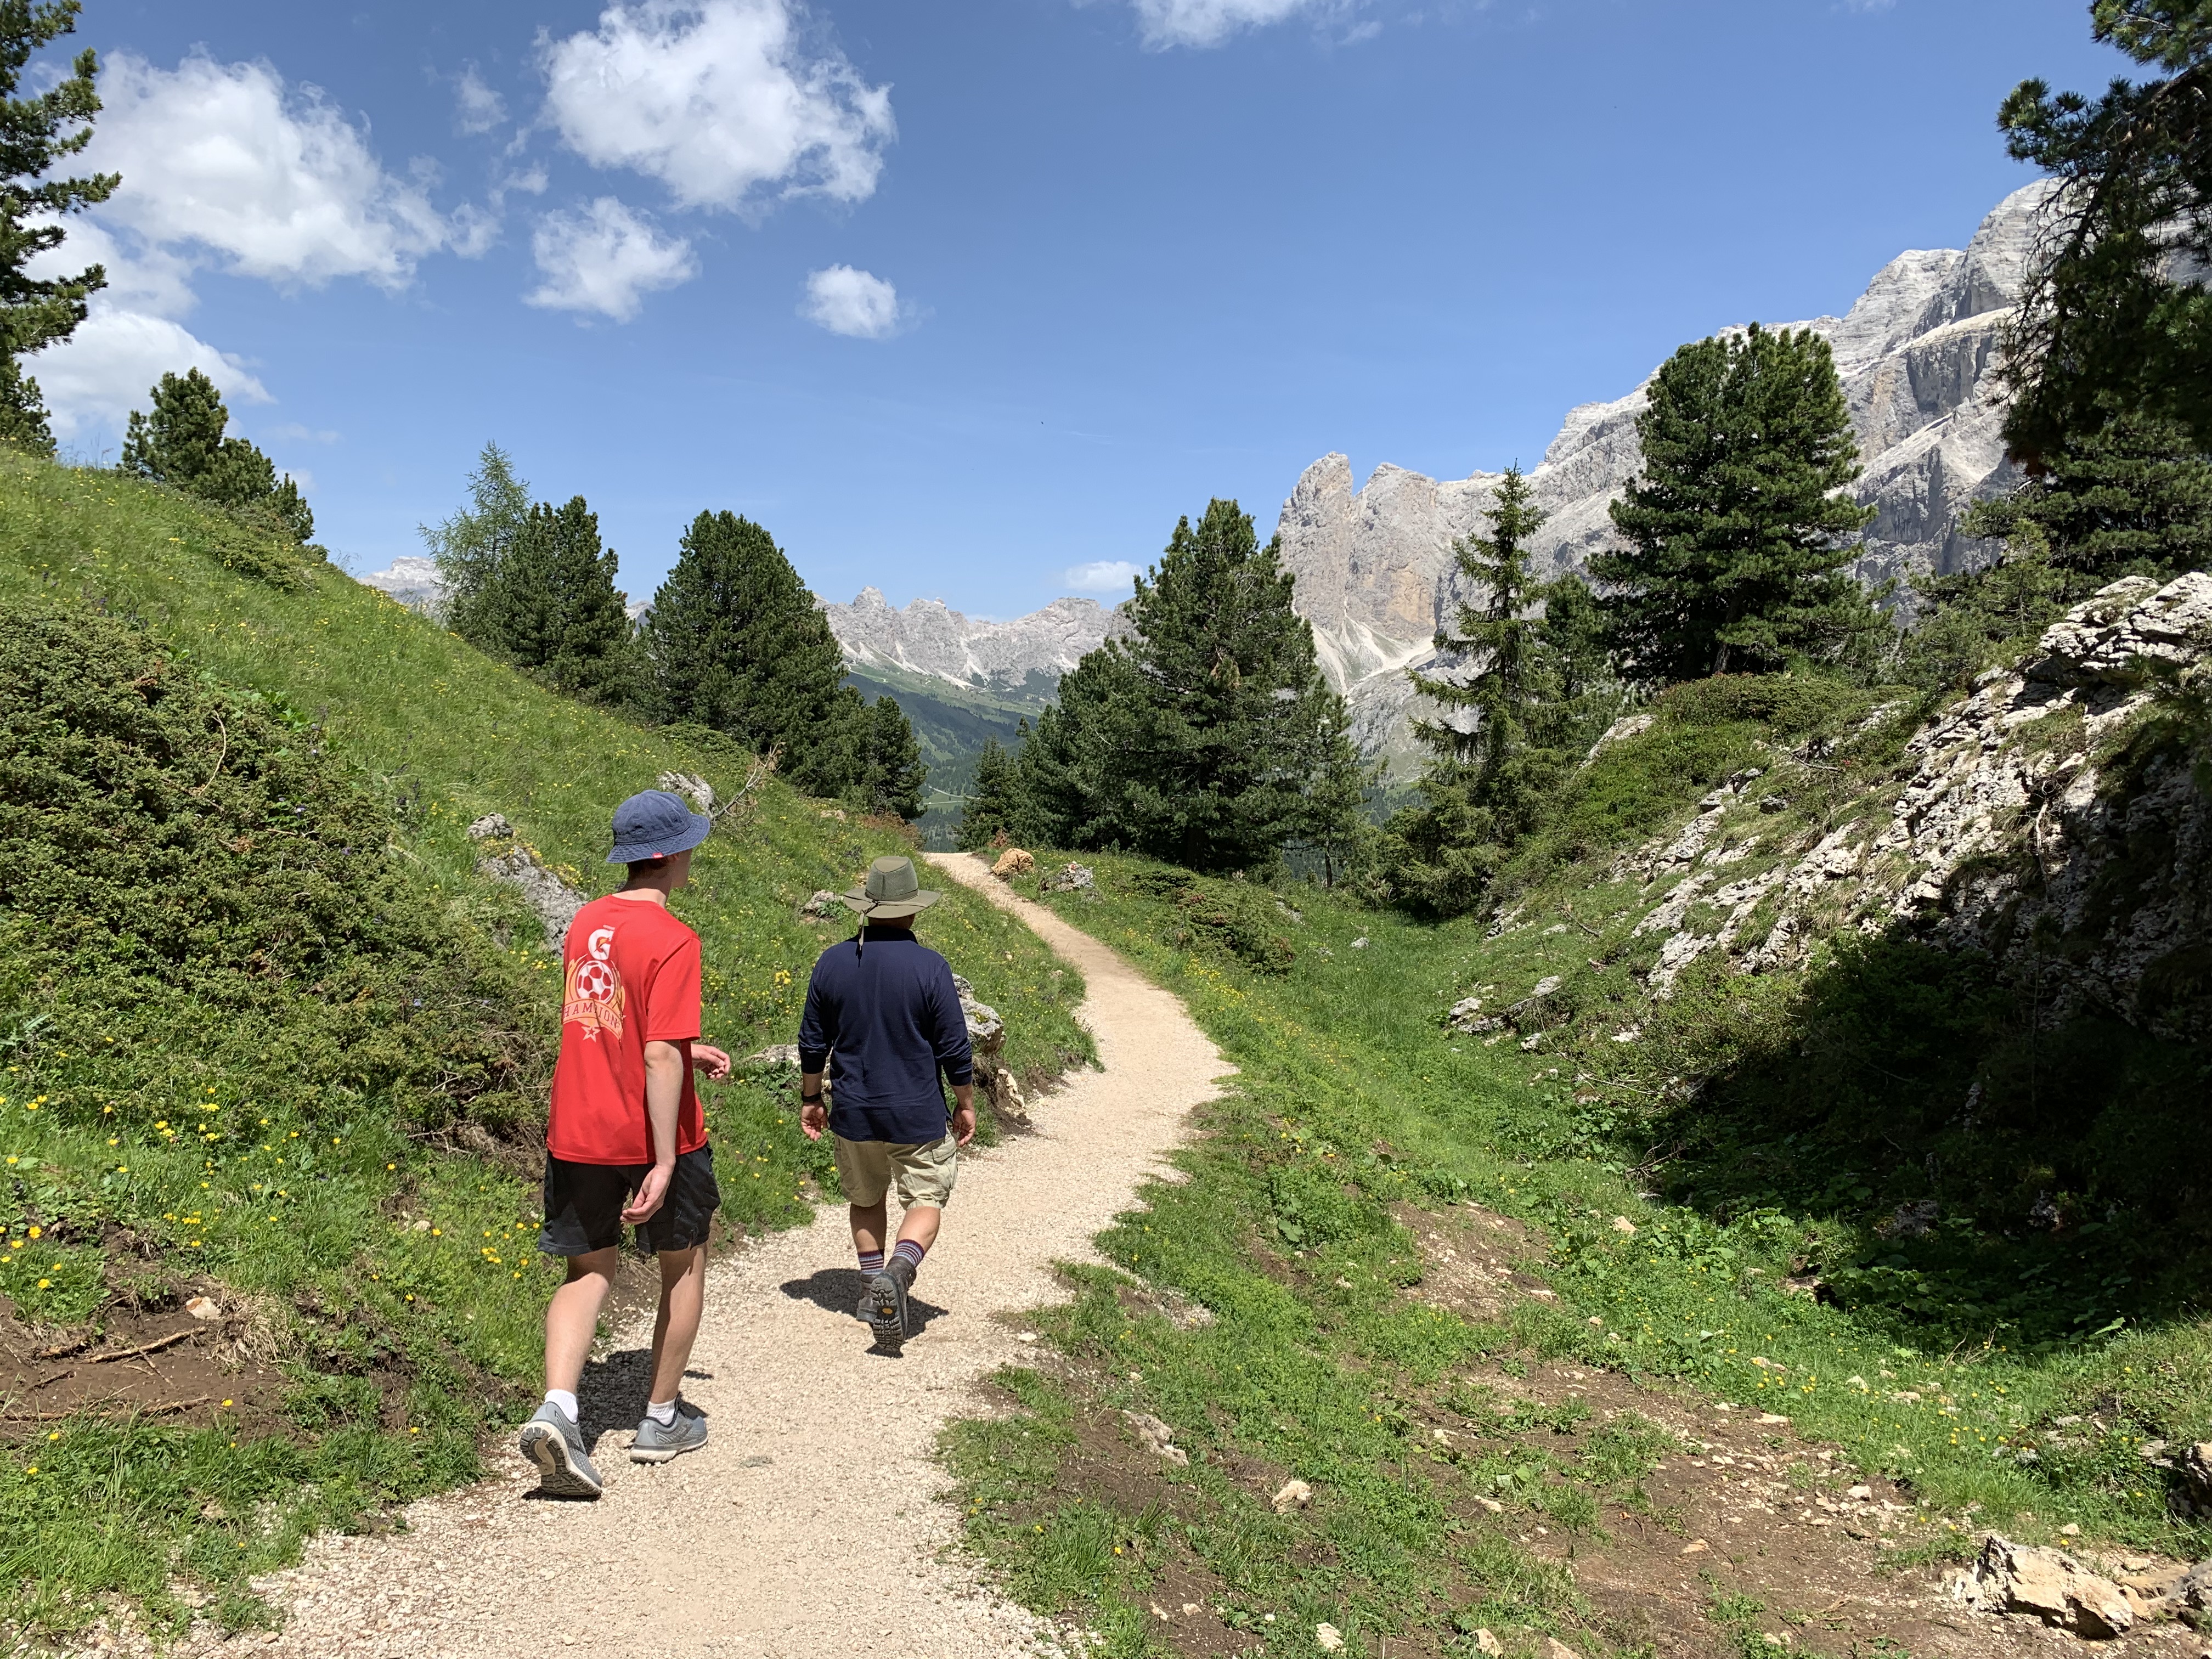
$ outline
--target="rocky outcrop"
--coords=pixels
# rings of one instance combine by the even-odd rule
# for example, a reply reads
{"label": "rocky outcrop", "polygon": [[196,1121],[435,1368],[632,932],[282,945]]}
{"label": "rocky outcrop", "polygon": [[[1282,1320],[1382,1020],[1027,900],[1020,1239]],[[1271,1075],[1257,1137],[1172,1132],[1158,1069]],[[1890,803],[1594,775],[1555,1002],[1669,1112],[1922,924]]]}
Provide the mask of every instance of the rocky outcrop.
{"label": "rocky outcrop", "polygon": [[[1976,497],[1999,493],[2014,481],[2001,453],[2002,404],[1993,376],[1999,325],[2023,283],[2042,185],[2016,191],[1988,216],[1966,249],[1906,252],[1879,273],[1847,314],[1800,323],[1830,339],[1862,449],[1865,472],[1854,494],[1876,513],[1861,543],[1858,573],[1871,580],[1917,568],[1955,569],[1983,555],[1958,532],[1959,517]],[[1313,624],[1324,666],[1353,705],[1355,732],[1366,754],[1410,760],[1407,721],[1415,700],[1403,671],[1434,663],[1433,636],[1463,599],[1449,550],[1455,540],[1480,527],[1499,475],[1480,471],[1443,482],[1385,464],[1357,488],[1347,457],[1333,453],[1313,463],[1293,489],[1278,521],[1286,563],[1297,579],[1297,605]],[[1531,544],[1540,570],[1580,569],[1613,538],[1607,506],[1641,463],[1634,422],[1644,405],[1648,381],[1620,399],[1574,408],[1529,478],[1549,520]]]}
{"label": "rocky outcrop", "polygon": [[825,604],[822,607],[850,665],[896,668],[970,687],[1018,690],[1030,687],[1032,674],[1053,684],[1105,640],[1128,629],[1125,618],[1089,599],[1064,597],[1030,614],[1005,623],[972,619],[934,599],[915,599],[902,609],[893,609],[879,589],[866,587],[850,605]]}
{"label": "rocky outcrop", "polygon": [[478,872],[489,879],[515,889],[542,923],[547,949],[557,954],[563,948],[568,927],[587,898],[543,861],[535,849],[518,837],[505,816],[494,812],[470,824],[467,836],[486,850],[477,864]]}
{"label": "rocky outcrop", "polygon": [[1706,796],[1686,824],[1624,855],[1612,873],[1644,881],[1648,906],[1632,932],[1660,941],[1646,985],[1665,996],[1689,963],[1717,951],[1746,972],[1798,966],[1819,939],[1843,928],[1905,930],[1941,945],[1988,952],[2014,979],[2034,983],[2037,1007],[2053,1023],[2089,1010],[2109,1013],[2162,1036],[2199,1041],[2212,1027],[2212,804],[2187,744],[2137,742],[2158,682],[2212,673],[2212,574],[2193,573],[2163,586],[2136,577],[2112,585],[2049,629],[2023,662],[1985,676],[1972,695],[1919,729],[1905,745],[1908,770],[1899,786],[1838,808],[1796,842],[1777,844],[1770,819],[1820,766],[1819,755],[1778,756],[1772,768],[1747,769]]}

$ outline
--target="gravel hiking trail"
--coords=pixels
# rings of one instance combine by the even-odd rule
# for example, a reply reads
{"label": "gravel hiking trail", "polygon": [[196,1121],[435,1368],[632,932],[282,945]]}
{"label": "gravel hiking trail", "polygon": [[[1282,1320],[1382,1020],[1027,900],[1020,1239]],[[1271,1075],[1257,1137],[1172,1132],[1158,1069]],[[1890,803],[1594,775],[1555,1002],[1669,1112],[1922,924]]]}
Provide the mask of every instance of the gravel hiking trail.
{"label": "gravel hiking trail", "polygon": [[1033,1351],[1018,1341],[1022,1310],[1065,1298],[1052,1264],[1098,1259],[1090,1241],[1155,1177],[1228,1065],[1172,995],[1146,981],[1109,950],[1006,890],[976,858],[948,854],[934,867],[1017,914],[1086,978],[1080,1018],[1094,1035],[1103,1071],[1080,1071],[1034,1108],[1035,1131],[966,1159],[943,1237],[915,1285],[925,1326],[896,1358],[872,1350],[842,1205],[824,1205],[808,1226],[750,1241],[717,1262],[684,1395],[710,1417],[708,1447],[657,1468],[630,1464],[625,1451],[642,1409],[650,1310],[619,1330],[580,1390],[584,1427],[607,1490],[597,1504],[534,1498],[535,1471],[504,1446],[485,1482],[411,1506],[404,1532],[315,1540],[302,1564],[261,1585],[287,1615],[281,1633],[197,1634],[171,1652],[347,1656],[544,1656],[571,1646],[607,1656],[772,1656],[774,1659],[841,1659],[869,1650],[939,1659],[1030,1655],[1051,1641],[1052,1629],[997,1595],[957,1556],[957,1516],[938,1495],[948,1484],[932,1452],[943,1425],[980,1409],[979,1382]]}

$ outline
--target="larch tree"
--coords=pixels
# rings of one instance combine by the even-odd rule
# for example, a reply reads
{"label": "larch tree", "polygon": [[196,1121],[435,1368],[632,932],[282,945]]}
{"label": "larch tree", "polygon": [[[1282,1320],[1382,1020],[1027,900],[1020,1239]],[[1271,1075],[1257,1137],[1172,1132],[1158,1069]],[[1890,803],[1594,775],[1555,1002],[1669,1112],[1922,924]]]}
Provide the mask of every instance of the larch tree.
{"label": "larch tree", "polygon": [[518,543],[532,507],[527,484],[517,476],[510,456],[495,442],[486,442],[468,479],[471,503],[435,526],[417,527],[437,566],[441,580],[440,614],[447,627],[465,639],[483,646],[483,599]]}
{"label": "larch tree", "polygon": [[641,632],[644,707],[660,721],[696,723],[726,733],[758,752],[779,750],[783,774],[799,786],[823,795],[836,795],[854,783],[853,698],[843,685],[843,655],[821,610],[768,531],[748,519],[726,511],[699,514],[682,538],[678,561],[658,592]]}
{"label": "larch tree", "polygon": [[1656,374],[1638,423],[1642,470],[1609,508],[1626,547],[1592,558],[1590,570],[1608,588],[1602,599],[1621,671],[1638,681],[1663,684],[1723,672],[1766,672],[1803,663],[1858,665],[1871,659],[1887,625],[1850,571],[1853,537],[1873,516],[1839,493],[1859,477],[1858,451],[1827,342],[1808,331],[1768,331],[1755,324],[1740,336],[1711,337],[1681,347]]}
{"label": "larch tree", "polygon": [[61,246],[67,235],[64,216],[109,198],[121,180],[115,173],[53,177],[55,167],[88,145],[100,102],[96,92],[97,57],[90,48],[77,53],[69,72],[30,97],[19,94],[32,55],[75,29],[80,0],[0,0],[0,441],[36,454],[52,455],[55,446],[40,386],[23,369],[22,356],[67,339],[86,316],[88,297],[107,283],[103,266],[94,263],[71,275],[39,277],[28,274],[33,260]]}

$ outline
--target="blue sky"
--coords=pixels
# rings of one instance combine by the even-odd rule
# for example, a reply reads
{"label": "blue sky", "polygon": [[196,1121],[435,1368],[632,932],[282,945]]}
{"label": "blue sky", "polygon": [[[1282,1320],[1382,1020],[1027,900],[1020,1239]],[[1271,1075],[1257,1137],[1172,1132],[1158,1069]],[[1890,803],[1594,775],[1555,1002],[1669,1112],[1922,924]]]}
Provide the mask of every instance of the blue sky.
{"label": "blue sky", "polygon": [[358,571],[420,550],[414,527],[456,507],[477,448],[496,439],[541,497],[587,496],[635,595],[648,595],[700,509],[731,507],[768,525],[817,592],[842,600],[865,585],[1003,617],[1073,590],[1073,570],[1154,559],[1178,514],[1233,495],[1268,528],[1301,469],[1330,449],[1447,477],[1538,458],[1571,404],[1620,395],[1679,343],[1731,323],[1839,312],[1898,251],[1963,244],[1984,211],[2029,175],[2002,154],[1993,110],[2022,76],[2094,88],[2121,65],[2089,40],[2084,0],[631,0],[631,3],[88,0],[79,37],[106,60],[96,154],[125,184],[78,239],[118,279],[79,340],[35,365],[71,450],[112,459],[124,413],[160,370],[198,362],[227,384],[237,428],[307,479],[321,538]]}

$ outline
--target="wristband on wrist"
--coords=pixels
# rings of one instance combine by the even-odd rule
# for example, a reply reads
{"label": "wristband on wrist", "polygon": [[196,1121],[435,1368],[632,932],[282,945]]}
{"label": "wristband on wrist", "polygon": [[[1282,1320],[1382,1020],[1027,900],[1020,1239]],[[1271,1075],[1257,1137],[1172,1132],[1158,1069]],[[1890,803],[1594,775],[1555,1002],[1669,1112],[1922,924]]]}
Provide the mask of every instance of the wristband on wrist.
{"label": "wristband on wrist", "polygon": [[800,1095],[801,1104],[807,1105],[822,1103],[824,1097],[823,1094],[817,1093],[811,1096],[804,1094]]}

